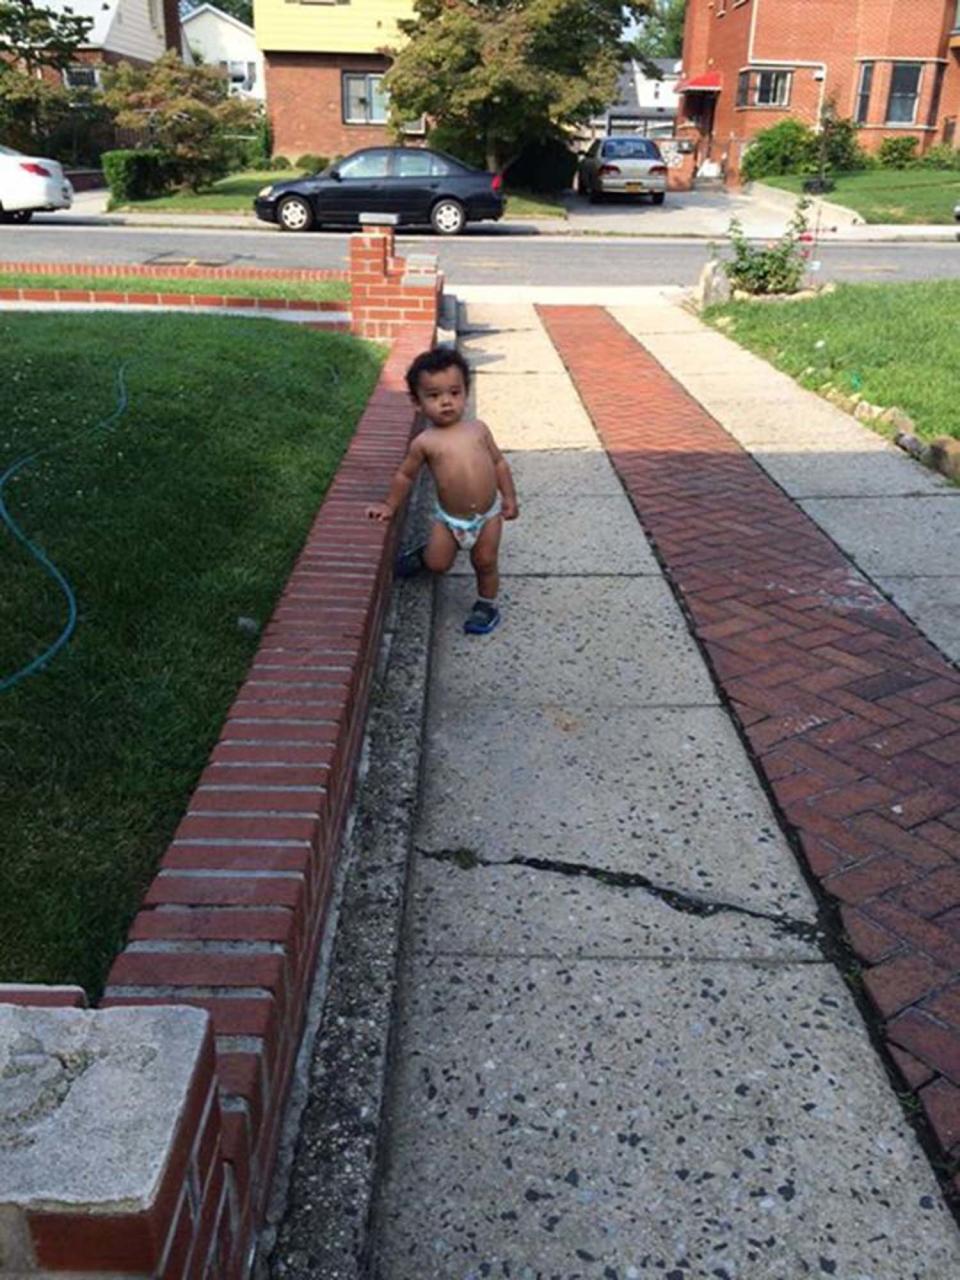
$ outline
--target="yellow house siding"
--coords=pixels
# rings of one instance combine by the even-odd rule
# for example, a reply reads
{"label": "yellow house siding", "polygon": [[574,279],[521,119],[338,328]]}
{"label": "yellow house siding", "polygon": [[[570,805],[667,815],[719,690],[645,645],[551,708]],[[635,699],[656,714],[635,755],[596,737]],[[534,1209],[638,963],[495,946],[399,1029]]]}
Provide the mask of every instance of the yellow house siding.
{"label": "yellow house siding", "polygon": [[258,47],[265,52],[302,52],[369,53],[378,52],[386,46],[397,47],[401,38],[396,24],[399,19],[413,16],[413,0],[349,0],[345,3],[304,0],[255,0],[255,28]]}

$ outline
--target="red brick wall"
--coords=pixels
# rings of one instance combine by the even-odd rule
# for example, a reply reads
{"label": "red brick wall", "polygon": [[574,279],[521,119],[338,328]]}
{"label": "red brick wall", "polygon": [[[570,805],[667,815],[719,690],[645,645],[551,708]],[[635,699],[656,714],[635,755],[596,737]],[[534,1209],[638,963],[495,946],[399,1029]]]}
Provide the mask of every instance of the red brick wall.
{"label": "red brick wall", "polygon": [[387,126],[346,124],[343,120],[341,75],[343,71],[384,72],[390,64],[386,58],[376,55],[275,53],[265,52],[266,93],[274,140],[274,152],[295,160],[300,154],[313,153],[328,157],[341,156],[363,147],[390,143]]}
{"label": "red brick wall", "polygon": [[[860,134],[861,145],[874,151],[889,134],[917,136],[922,149],[942,139],[945,120],[960,114],[960,61],[956,52],[948,49],[948,33],[952,30],[955,13],[954,0],[909,0],[909,22],[904,20],[903,0],[739,0],[689,0],[684,51],[684,74],[688,77],[719,70],[724,86],[717,99],[710,156],[723,164],[728,177],[736,179],[743,147],[753,135],[790,115],[814,126],[819,118],[821,99],[835,98],[840,115],[851,116],[855,110],[862,58],[876,60],[868,121]],[[788,108],[736,107],[738,73],[748,66],[794,65]],[[891,128],[885,121],[893,58],[924,61],[915,128]],[[940,107],[930,128],[938,57],[948,59]],[[687,120],[693,119],[704,97],[690,98],[685,105]],[[816,79],[816,68],[796,63],[825,62],[825,79]],[[752,63],[750,57],[751,25],[753,29]],[[702,135],[703,120],[696,122]]]}

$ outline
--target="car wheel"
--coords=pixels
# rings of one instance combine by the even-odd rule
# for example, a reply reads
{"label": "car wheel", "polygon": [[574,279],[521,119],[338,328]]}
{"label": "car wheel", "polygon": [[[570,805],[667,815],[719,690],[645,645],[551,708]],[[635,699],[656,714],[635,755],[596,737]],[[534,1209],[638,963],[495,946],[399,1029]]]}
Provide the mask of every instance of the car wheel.
{"label": "car wheel", "polygon": [[314,215],[311,207],[307,201],[297,195],[285,198],[280,204],[277,213],[278,222],[282,230],[298,232],[310,230],[314,223]]}
{"label": "car wheel", "polygon": [[437,202],[431,211],[431,224],[435,232],[442,235],[449,236],[460,234],[466,224],[466,217],[464,207],[454,199],[446,198]]}
{"label": "car wheel", "polygon": [[665,201],[665,192],[657,192],[652,194],[652,203],[655,205],[663,205]]}
{"label": "car wheel", "polygon": [[8,212],[6,213],[0,212],[0,222],[8,223],[21,224],[29,222],[33,215],[34,210],[21,210],[23,211]]}

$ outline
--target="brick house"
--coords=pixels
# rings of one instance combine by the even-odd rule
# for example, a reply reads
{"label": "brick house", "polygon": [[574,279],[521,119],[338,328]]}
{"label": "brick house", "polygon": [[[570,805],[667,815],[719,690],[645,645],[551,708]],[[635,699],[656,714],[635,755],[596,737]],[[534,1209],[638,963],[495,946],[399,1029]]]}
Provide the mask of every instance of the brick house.
{"label": "brick house", "polygon": [[742,152],[756,133],[791,115],[816,128],[824,102],[834,100],[839,114],[857,120],[863,148],[875,150],[885,136],[906,134],[918,138],[921,151],[936,143],[956,144],[956,125],[960,107],[960,0],[766,0],[688,0],[684,44],[680,135],[695,139],[699,163],[712,162],[732,183],[738,180]]}
{"label": "brick house", "polygon": [[[98,88],[100,83],[100,67],[126,61],[136,66],[150,66],[168,49],[180,50],[182,40],[178,0],[44,0],[47,8],[93,19],[85,45],[77,51],[75,62],[62,75],[69,88]],[[58,73],[49,72],[51,79]]]}
{"label": "brick house", "polygon": [[254,20],[258,46],[264,56],[268,113],[272,124],[274,151],[294,159],[305,152],[329,157],[342,155],[360,147],[388,143],[387,104],[381,81],[391,62],[383,50],[400,44],[399,20],[413,16],[413,0],[256,0]]}

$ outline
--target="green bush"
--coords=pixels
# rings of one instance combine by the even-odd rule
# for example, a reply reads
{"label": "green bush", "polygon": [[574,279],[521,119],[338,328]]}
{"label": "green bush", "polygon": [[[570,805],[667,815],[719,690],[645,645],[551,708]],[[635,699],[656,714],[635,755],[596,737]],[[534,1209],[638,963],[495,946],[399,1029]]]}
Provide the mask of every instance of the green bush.
{"label": "green bush", "polygon": [[572,184],[577,168],[578,160],[565,141],[559,138],[549,138],[543,141],[528,144],[517,159],[507,169],[506,177],[510,186],[538,193],[553,193],[568,189]]}
{"label": "green bush", "polygon": [[270,168],[280,171],[291,169],[292,165],[289,159],[282,155],[274,155],[270,161]]}
{"label": "green bush", "polygon": [[917,160],[918,138],[910,136],[884,138],[878,152],[880,166],[887,168],[902,170],[913,166]]}
{"label": "green bush", "polygon": [[259,119],[253,144],[251,145],[250,160],[253,167],[262,168],[268,164],[273,150],[273,140],[272,129],[268,115],[264,110]]}
{"label": "green bush", "polygon": [[733,259],[724,264],[724,269],[734,288],[756,295],[796,293],[801,286],[806,270],[806,253],[802,246],[801,236],[808,230],[807,215],[808,201],[804,199],[799,202],[790,225],[781,239],[770,246],[754,246],[747,240],[741,223],[736,218],[730,223],[729,235],[734,254]]}
{"label": "green bush", "polygon": [[327,167],[329,162],[326,157],[313,153],[305,153],[298,158],[296,162],[296,167],[305,173],[312,174],[318,173]]}
{"label": "green bush", "polygon": [[172,178],[169,160],[160,150],[117,150],[105,152],[102,157],[102,167],[113,201],[118,204],[164,194],[170,187]]}
{"label": "green bush", "polygon": [[920,157],[919,164],[925,168],[941,170],[960,170],[960,150],[946,144],[939,144],[929,149],[925,154]]}
{"label": "green bush", "polygon": [[858,139],[858,127],[852,119],[846,118],[825,119],[823,133],[827,167],[832,172],[845,172],[865,168],[868,155],[860,145]]}
{"label": "green bush", "polygon": [[809,127],[794,119],[786,119],[768,129],[760,131],[754,138],[742,161],[742,173],[744,178],[751,181],[782,174],[810,172],[815,164],[817,152],[817,137]]}

